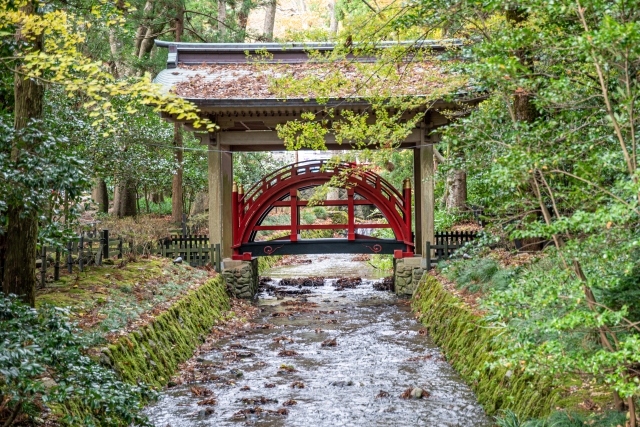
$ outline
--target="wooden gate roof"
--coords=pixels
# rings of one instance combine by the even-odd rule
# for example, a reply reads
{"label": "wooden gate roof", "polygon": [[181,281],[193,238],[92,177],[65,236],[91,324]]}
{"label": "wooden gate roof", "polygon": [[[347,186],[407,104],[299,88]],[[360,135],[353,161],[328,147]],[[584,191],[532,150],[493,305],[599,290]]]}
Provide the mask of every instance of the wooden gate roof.
{"label": "wooden gate roof", "polygon": [[[226,145],[234,145],[236,150],[260,149],[271,145],[275,149],[282,149],[282,142],[273,134],[277,125],[299,117],[304,111],[319,112],[328,107],[362,111],[370,106],[371,97],[384,97],[388,94],[430,98],[432,102],[405,113],[408,118],[420,111],[431,110],[430,120],[433,126],[445,124],[447,120],[436,112],[441,109],[459,109],[458,102],[444,100],[450,82],[463,78],[444,65],[442,57],[446,55],[448,46],[461,44],[457,40],[396,43],[382,43],[364,53],[350,53],[336,63],[322,59],[336,47],[331,43],[302,43],[286,44],[264,43],[244,43],[236,44],[164,42],[156,40],[156,46],[168,49],[167,68],[159,73],[154,81],[198,106],[204,116],[216,122],[227,139]],[[381,51],[399,46],[405,48],[403,61],[394,61],[393,68],[381,66],[378,60]],[[302,85],[296,91],[296,84],[303,80],[307,82],[336,82],[332,85]],[[466,93],[459,93],[461,102],[474,103],[478,101]],[[266,131],[260,135],[239,134],[248,131]],[[237,143],[246,139],[255,140],[255,144]],[[415,145],[416,134],[406,143]],[[175,117],[165,115],[166,120],[177,121]]]}

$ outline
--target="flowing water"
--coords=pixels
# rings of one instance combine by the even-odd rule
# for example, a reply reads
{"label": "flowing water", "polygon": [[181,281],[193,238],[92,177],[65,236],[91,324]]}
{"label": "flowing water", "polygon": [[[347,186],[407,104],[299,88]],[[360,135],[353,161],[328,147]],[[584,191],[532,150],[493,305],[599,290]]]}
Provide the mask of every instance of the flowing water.
{"label": "flowing water", "polygon": [[[487,427],[493,424],[478,404],[473,393],[444,359],[438,348],[420,331],[421,327],[412,316],[407,301],[398,300],[392,293],[373,290],[376,279],[368,263],[351,261],[352,256],[326,257],[310,257],[314,263],[282,267],[270,272],[270,285],[296,292],[308,290],[312,293],[279,298],[263,290],[256,303],[262,310],[253,322],[275,324],[277,329],[248,329],[244,337],[222,340],[217,343],[218,350],[202,356],[201,362],[217,368],[218,382],[198,384],[214,391],[218,403],[208,409],[198,403],[202,398],[194,397],[190,389],[195,384],[181,385],[164,391],[159,401],[146,410],[155,426],[239,426],[244,425],[277,426],[442,426]],[[362,283],[353,289],[336,290],[335,279],[326,279],[323,286],[312,287],[282,286],[279,281],[283,278],[313,276],[336,277],[363,277]],[[422,388],[429,397],[404,399],[400,397],[407,388]],[[229,364],[224,357],[225,352],[239,347],[244,356]],[[282,316],[272,315],[292,308],[300,311]],[[323,342],[334,338],[337,346],[322,346]],[[284,336],[293,340],[276,342],[273,338]],[[295,368],[294,373],[282,368],[282,364]],[[275,412],[284,408],[289,412],[286,416]],[[298,355],[284,356],[291,349]],[[235,382],[222,385],[224,380]]]}

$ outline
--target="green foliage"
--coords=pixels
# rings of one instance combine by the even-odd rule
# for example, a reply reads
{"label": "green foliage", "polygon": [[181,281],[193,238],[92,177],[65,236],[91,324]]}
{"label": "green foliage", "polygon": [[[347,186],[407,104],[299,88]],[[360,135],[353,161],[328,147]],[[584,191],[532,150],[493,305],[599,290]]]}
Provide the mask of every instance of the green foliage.
{"label": "green foliage", "polygon": [[326,209],[322,206],[315,206],[313,209],[313,214],[319,219],[323,220],[327,218],[328,216]]}
{"label": "green foliage", "polygon": [[393,271],[393,259],[392,255],[386,255],[374,254],[371,260],[371,264],[377,269],[381,271],[392,273]]}
{"label": "green foliage", "polygon": [[458,288],[467,290],[472,293],[481,292],[499,292],[505,290],[517,275],[519,269],[501,268],[496,260],[489,258],[479,257],[469,260],[460,259],[448,262],[443,260],[438,266],[438,269],[449,279],[455,282]]}
{"label": "green foliage", "polygon": [[608,411],[603,414],[596,414],[587,416],[582,414],[573,412],[557,411],[553,412],[549,417],[541,419],[522,420],[513,412],[507,409],[501,416],[496,418],[496,423],[498,427],[582,427],[586,425],[597,427],[605,427],[622,426],[626,424],[626,418],[624,413]]}
{"label": "green foliage", "polygon": [[144,402],[153,397],[154,393],[143,384],[133,385],[124,383],[117,378],[114,372],[100,365],[85,354],[87,342],[82,333],[70,322],[63,310],[48,306],[41,307],[37,310],[26,306],[12,296],[0,298],[0,396],[7,405],[8,413],[17,415],[21,412],[30,416],[38,415],[39,401],[51,407],[73,405],[80,411],[65,411],[63,421],[70,425],[107,426],[147,425],[146,419],[138,414]]}
{"label": "green foliage", "polygon": [[316,218],[316,217],[312,212],[304,211],[301,216],[304,224],[312,224],[315,222]]}
{"label": "green foliage", "polygon": [[266,175],[285,166],[293,161],[293,156],[289,153],[284,154],[280,153],[260,152],[242,152],[238,153],[234,153],[233,160],[234,164],[233,166],[234,180],[239,183],[245,185],[245,191],[258,182]]}
{"label": "green foliage", "polygon": [[[550,255],[524,269],[500,291],[488,294],[482,304],[491,318],[501,322],[511,334],[506,341],[511,344],[501,351],[502,364],[509,366],[517,363],[525,367],[530,373],[555,375],[560,379],[569,374],[591,376],[598,384],[608,384],[623,396],[639,395],[640,379],[627,377],[626,370],[640,362],[639,340],[627,317],[628,307],[635,304],[628,300],[617,309],[611,307],[594,309],[584,294],[584,282],[566,270],[559,255]],[[615,272],[605,272],[624,260],[618,258],[609,262],[600,257],[592,257],[591,262],[583,262],[582,268],[590,283],[599,283],[598,287],[592,285],[595,301],[604,301],[602,288],[610,292],[619,286],[616,280],[607,280],[609,276],[615,276]],[[603,325],[608,330],[616,330],[616,341],[611,348],[602,346],[598,330]],[[589,241],[578,245],[572,244],[571,249],[593,253],[599,242]]]}
{"label": "green foliage", "polygon": [[[59,241],[63,234],[69,233],[73,218],[78,215],[78,204],[82,191],[88,188],[86,163],[78,158],[77,151],[69,147],[67,139],[51,131],[52,123],[47,121],[31,121],[27,127],[19,131],[14,130],[12,120],[5,115],[1,115],[0,120],[0,231],[2,234],[5,223],[3,216],[8,207],[20,208],[28,212],[37,212],[43,227],[41,233],[49,245]],[[12,153],[16,153],[17,157],[12,159]],[[63,221],[66,214],[66,225]]]}

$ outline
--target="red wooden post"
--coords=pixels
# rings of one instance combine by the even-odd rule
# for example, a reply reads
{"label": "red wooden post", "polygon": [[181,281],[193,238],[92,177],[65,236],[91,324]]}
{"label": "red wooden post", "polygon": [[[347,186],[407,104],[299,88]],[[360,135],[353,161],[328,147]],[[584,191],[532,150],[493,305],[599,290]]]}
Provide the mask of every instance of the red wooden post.
{"label": "red wooden post", "polygon": [[[243,184],[240,184],[238,188],[238,200],[237,205],[238,223],[239,223],[244,220],[244,215],[245,197],[244,188]],[[239,244],[241,239],[239,236],[238,238],[238,242]],[[238,235],[240,235],[239,232]]]}
{"label": "red wooden post", "polygon": [[355,240],[355,224],[354,201],[354,194],[355,192],[353,188],[347,188],[348,204],[348,232],[347,234],[348,240]]}
{"label": "red wooden post", "polygon": [[[232,188],[232,241],[234,246],[238,243],[239,237],[239,218],[238,185],[234,180]],[[233,251],[234,258],[239,254],[238,249],[234,248]]]}
{"label": "red wooden post", "polygon": [[291,212],[290,213],[291,222],[290,241],[294,242],[297,241],[298,227],[298,217],[297,190],[293,188],[290,192],[290,203],[291,201],[290,208]]}
{"label": "red wooden post", "polygon": [[[411,202],[412,198],[411,191],[411,182],[409,178],[405,178],[403,185],[403,190],[405,213],[404,217],[405,233],[406,238],[411,238],[412,234],[412,219]],[[407,245],[407,252],[412,252],[411,246]]]}

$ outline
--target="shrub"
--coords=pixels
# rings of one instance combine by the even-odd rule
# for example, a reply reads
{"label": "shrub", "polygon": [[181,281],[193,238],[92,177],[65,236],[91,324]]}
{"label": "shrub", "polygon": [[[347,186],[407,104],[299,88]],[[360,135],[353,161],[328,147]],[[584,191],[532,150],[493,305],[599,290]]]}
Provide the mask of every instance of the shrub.
{"label": "shrub", "polygon": [[133,386],[118,380],[114,372],[102,366],[86,355],[87,339],[75,325],[69,322],[66,311],[50,306],[45,306],[36,310],[19,302],[15,296],[6,297],[1,296],[0,304],[0,402],[3,402],[0,423],[6,425],[36,417],[43,411],[43,406],[47,405],[62,416],[61,421],[70,425],[103,426],[149,425],[146,418],[138,414],[144,402],[154,397],[154,392],[143,384]]}
{"label": "shrub", "polygon": [[302,214],[302,218],[305,224],[312,224],[315,222],[316,218],[316,216],[311,212],[303,212]]}
{"label": "shrub", "polygon": [[313,214],[318,218],[322,220],[326,219],[328,215],[326,209],[322,206],[317,206],[313,208]]}

